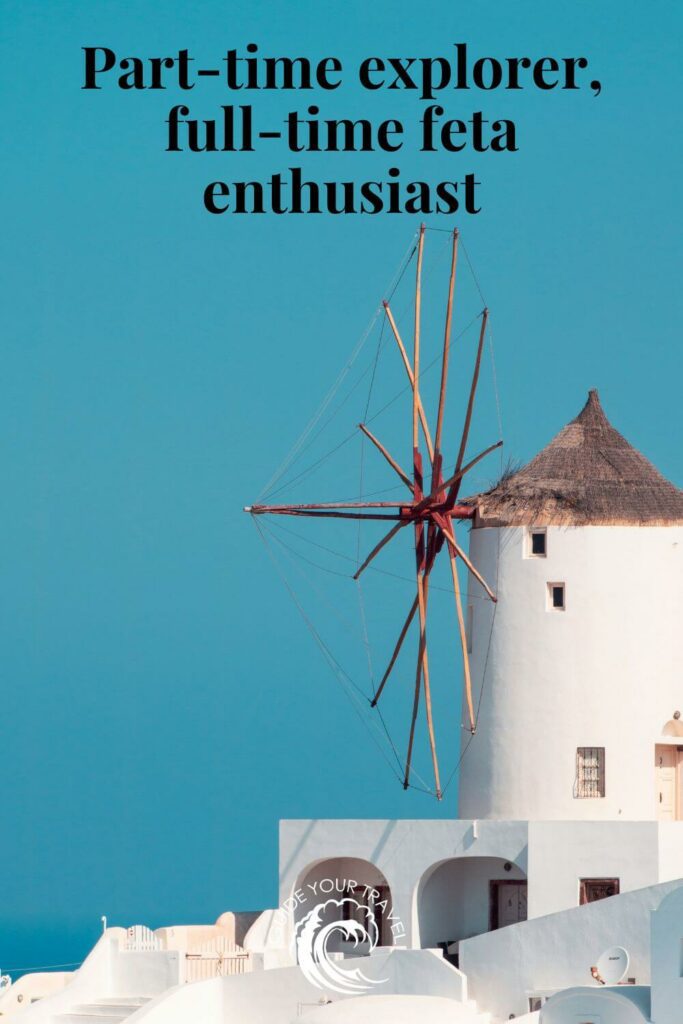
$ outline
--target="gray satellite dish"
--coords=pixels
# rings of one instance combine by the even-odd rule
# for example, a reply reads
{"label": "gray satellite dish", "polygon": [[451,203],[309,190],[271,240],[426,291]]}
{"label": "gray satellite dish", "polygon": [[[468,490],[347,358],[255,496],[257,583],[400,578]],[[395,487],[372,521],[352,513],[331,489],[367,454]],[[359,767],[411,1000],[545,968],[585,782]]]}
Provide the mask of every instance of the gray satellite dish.
{"label": "gray satellite dish", "polygon": [[614,946],[605,951],[600,957],[597,963],[597,969],[602,980],[608,985],[614,985],[619,983],[627,974],[630,960],[628,952],[622,947],[618,946]]}

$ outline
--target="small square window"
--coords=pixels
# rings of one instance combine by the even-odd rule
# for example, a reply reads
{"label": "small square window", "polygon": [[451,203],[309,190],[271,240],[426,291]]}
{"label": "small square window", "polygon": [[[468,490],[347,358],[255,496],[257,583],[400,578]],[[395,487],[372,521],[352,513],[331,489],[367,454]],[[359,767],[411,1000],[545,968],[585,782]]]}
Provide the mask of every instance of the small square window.
{"label": "small square window", "polygon": [[577,748],[575,797],[579,799],[605,798],[605,748]]}
{"label": "small square window", "polygon": [[565,584],[561,582],[549,582],[547,586],[548,588],[548,607],[552,610],[565,610],[566,604]]}
{"label": "small square window", "polygon": [[580,879],[580,896],[579,901],[581,905],[594,902],[620,894],[620,880],[617,878],[590,878],[590,879]]}
{"label": "small square window", "polygon": [[529,552],[532,557],[547,557],[547,535],[545,529],[531,529],[529,539]]}

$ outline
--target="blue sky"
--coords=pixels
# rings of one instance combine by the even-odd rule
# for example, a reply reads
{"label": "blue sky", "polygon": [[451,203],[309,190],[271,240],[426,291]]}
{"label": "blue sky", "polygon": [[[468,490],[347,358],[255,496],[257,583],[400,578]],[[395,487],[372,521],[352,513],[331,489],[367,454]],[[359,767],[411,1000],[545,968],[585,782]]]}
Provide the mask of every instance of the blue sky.
{"label": "blue sky", "polygon": [[[122,56],[172,53],[184,46],[205,63],[253,40],[270,53],[337,55],[350,67],[365,55],[440,55],[459,40],[481,55],[589,56],[603,94],[521,92],[447,97],[454,118],[479,109],[518,121],[519,149],[515,154],[311,156],[298,160],[312,177],[373,179],[397,161],[405,177],[439,181],[472,170],[482,179],[483,211],[475,217],[428,219],[431,228],[459,225],[493,317],[497,382],[507,457],[525,461],[579,410],[589,387],[598,386],[611,420],[677,484],[683,483],[680,437],[681,316],[680,259],[680,6],[675,3],[408,2],[268,3],[8,2],[0,51],[3,104],[3,363],[0,375],[0,463],[3,475],[0,642],[3,684],[0,968],[78,960],[97,935],[101,913],[120,924],[214,920],[223,909],[272,906],[277,894],[277,824],[279,817],[455,815],[455,788],[440,806],[419,791],[404,794],[318,651],[242,507],[254,499],[297,438],[369,322],[419,223],[412,217],[210,217],[200,206],[207,181],[261,177],[293,164],[286,151],[265,148],[248,157],[164,154],[163,120],[178,93],[82,92],[82,45],[107,45]],[[355,668],[362,645],[334,615],[357,594],[348,580],[326,575],[306,597],[319,629]],[[326,107],[334,115],[417,118],[420,101],[408,93],[364,95],[351,84]],[[395,626],[405,591],[383,578],[366,595],[379,664]],[[430,231],[425,345],[436,345],[443,302],[445,235]],[[294,490],[314,498],[358,477],[358,448],[351,446]],[[444,662],[439,738],[445,764],[452,770],[458,756],[458,685]],[[497,439],[496,391],[488,362],[472,447]],[[400,372],[385,352],[371,401],[392,395]],[[464,272],[455,330],[479,310],[476,288]],[[204,117],[228,99],[213,83],[191,100]],[[280,117],[298,99],[273,95],[258,98],[263,117]],[[406,723],[398,701],[387,713],[402,746]],[[386,428],[407,461],[398,411]],[[377,344],[377,327],[354,368],[361,374]],[[447,640],[450,620],[440,612],[435,633]],[[355,416],[367,393],[359,388],[347,407]],[[338,537],[355,554],[356,536]]]}

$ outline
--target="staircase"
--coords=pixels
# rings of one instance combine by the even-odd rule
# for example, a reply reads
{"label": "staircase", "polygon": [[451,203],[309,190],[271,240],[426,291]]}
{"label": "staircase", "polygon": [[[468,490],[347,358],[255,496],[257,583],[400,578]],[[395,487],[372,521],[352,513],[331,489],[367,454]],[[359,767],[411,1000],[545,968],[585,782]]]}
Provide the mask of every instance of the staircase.
{"label": "staircase", "polygon": [[127,1019],[149,1001],[151,997],[118,996],[120,997],[103,998],[94,1003],[83,1004],[75,1007],[72,1011],[58,1015],[55,1019],[61,1024],[119,1024]]}

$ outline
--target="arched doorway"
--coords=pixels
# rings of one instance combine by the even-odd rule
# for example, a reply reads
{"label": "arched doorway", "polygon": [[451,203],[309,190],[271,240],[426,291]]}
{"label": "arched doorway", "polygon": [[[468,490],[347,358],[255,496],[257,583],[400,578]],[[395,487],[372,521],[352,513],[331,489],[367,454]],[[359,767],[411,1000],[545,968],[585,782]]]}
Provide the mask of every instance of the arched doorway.
{"label": "arched doorway", "polygon": [[[300,874],[293,893],[293,921],[295,929],[315,908],[320,908],[321,928],[336,921],[356,921],[363,926],[371,922],[375,927],[374,937],[376,946],[391,946],[404,937],[403,925],[394,910],[390,887],[383,873],[371,862],[358,858],[339,857],[322,860],[311,865]],[[344,938],[341,931],[332,936],[327,948],[332,952],[369,952],[369,943],[358,944]]]}
{"label": "arched doorway", "polygon": [[425,948],[441,948],[453,958],[457,956],[457,944],[460,940],[527,919],[527,884],[526,875],[519,866],[502,858],[473,856],[449,859],[432,866],[423,876],[418,887],[417,904],[420,947]]}

